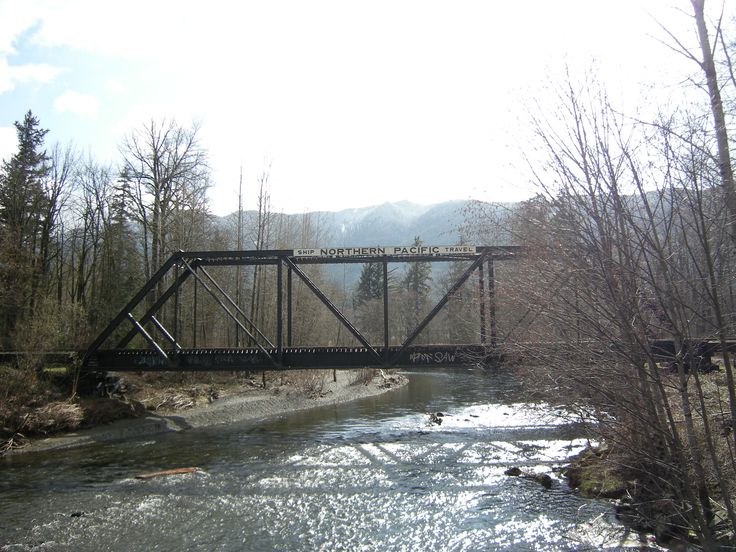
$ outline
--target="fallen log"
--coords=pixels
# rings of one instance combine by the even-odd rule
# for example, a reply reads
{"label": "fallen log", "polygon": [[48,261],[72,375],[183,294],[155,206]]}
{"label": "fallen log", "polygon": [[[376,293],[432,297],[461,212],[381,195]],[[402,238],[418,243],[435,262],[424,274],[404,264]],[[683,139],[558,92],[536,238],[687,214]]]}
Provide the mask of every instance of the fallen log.
{"label": "fallen log", "polygon": [[191,473],[201,470],[197,467],[185,467],[183,468],[179,468],[153,472],[137,475],[135,479],[148,480],[156,477],[163,476],[175,475],[182,474]]}

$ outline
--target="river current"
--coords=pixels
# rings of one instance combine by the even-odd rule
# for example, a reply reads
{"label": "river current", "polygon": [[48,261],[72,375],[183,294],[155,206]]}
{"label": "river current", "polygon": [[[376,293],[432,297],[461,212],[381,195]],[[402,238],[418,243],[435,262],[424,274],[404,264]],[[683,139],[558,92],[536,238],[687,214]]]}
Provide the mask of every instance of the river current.
{"label": "river current", "polygon": [[[62,451],[13,456],[0,460],[0,550],[121,551],[135,550],[354,551],[597,550],[644,550],[636,537],[619,524],[609,503],[578,498],[553,469],[587,444],[578,427],[560,420],[552,407],[528,404],[511,377],[472,369],[408,373],[408,386],[373,398],[293,414],[257,424],[232,424]],[[188,466],[200,467],[200,472],[141,481],[134,476],[146,472]],[[553,477],[553,486],[547,490],[535,480],[503,475],[510,466]],[[442,425],[430,424],[427,412],[443,412]]]}

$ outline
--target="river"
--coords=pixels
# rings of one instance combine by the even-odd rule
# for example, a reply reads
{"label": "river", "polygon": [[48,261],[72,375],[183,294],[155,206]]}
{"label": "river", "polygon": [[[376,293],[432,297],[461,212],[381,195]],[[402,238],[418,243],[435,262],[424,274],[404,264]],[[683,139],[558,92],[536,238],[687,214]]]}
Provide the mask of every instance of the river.
{"label": "river", "polygon": [[[617,521],[610,503],[579,499],[552,470],[586,444],[577,427],[556,419],[552,408],[527,404],[511,377],[475,369],[460,369],[437,372],[409,372],[409,385],[377,397],[293,414],[258,424],[232,424],[71,450],[13,456],[0,460],[0,550],[126,551],[131,550],[357,551],[594,550],[643,550]],[[554,482],[550,490],[533,480],[503,475],[509,466],[552,475]],[[136,474],[184,466],[199,466],[200,472],[141,481]],[[441,425],[430,425],[426,411],[445,414]]]}

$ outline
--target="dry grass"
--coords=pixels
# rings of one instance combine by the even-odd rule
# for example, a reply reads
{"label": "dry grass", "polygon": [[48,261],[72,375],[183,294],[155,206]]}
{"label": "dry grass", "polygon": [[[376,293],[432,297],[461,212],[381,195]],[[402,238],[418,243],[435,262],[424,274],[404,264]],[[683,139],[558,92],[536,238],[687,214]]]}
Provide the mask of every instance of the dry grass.
{"label": "dry grass", "polygon": [[[699,400],[694,385],[690,386],[690,396],[692,404],[696,406],[693,418],[698,446],[704,452],[706,476],[713,496],[712,504],[716,518],[721,521],[728,519],[723,498],[729,497],[732,504],[736,504],[736,451],[734,451],[734,422],[731,416],[728,404],[728,389],[725,374],[718,371],[710,374],[700,375],[700,379],[705,409],[700,408]],[[707,438],[709,434],[714,450],[714,455],[707,454]],[[684,427],[681,431],[684,440]],[[719,479],[724,485],[718,485]],[[717,477],[720,470],[721,478]],[[680,404],[676,403],[679,411]]]}
{"label": "dry grass", "polygon": [[80,405],[71,403],[67,401],[50,402],[43,406],[30,410],[24,417],[23,425],[20,430],[28,434],[40,434],[44,435],[64,431],[72,431],[77,429],[81,426],[84,419],[84,412]]}
{"label": "dry grass", "polygon": [[366,385],[370,383],[374,379],[377,374],[377,369],[373,368],[361,368],[363,369],[353,370],[350,371],[351,379],[350,385]]}
{"label": "dry grass", "polygon": [[146,409],[140,402],[115,398],[88,398],[80,400],[79,405],[83,413],[82,427],[92,427],[109,423],[122,419],[139,417],[145,413]]}
{"label": "dry grass", "polygon": [[130,400],[142,403],[147,410],[155,411],[162,410],[181,410],[212,402],[228,392],[260,387],[262,378],[241,372],[152,372],[150,373],[130,373],[120,374],[124,396]]}
{"label": "dry grass", "polygon": [[332,372],[328,370],[296,370],[290,372],[288,376],[288,380],[294,387],[296,391],[308,397],[313,398],[319,397],[324,395],[325,386],[328,376]]}
{"label": "dry grass", "polygon": [[10,404],[24,403],[30,400],[35,393],[34,392],[38,385],[38,381],[35,371],[28,371],[8,366],[0,366],[0,405],[6,406]]}
{"label": "dry grass", "polygon": [[62,392],[49,381],[41,379],[35,371],[4,366],[0,366],[0,428],[6,431],[18,431],[21,426],[21,419],[32,409],[41,407],[49,403],[65,398]]}
{"label": "dry grass", "polygon": [[150,394],[140,400],[147,410],[157,411],[160,410],[179,410],[192,408],[200,404],[207,403],[211,403],[219,397],[219,392],[216,387],[209,385],[196,385],[186,388],[169,388],[162,390],[149,390]]}
{"label": "dry grass", "polygon": [[37,427],[43,428],[47,425],[52,425],[47,418],[50,412],[56,410],[68,423],[73,421],[74,415],[60,407],[50,405],[59,404],[63,396],[50,383],[39,378],[35,371],[8,366],[0,366],[0,455],[14,449],[23,448],[27,443],[26,435],[34,432]]}

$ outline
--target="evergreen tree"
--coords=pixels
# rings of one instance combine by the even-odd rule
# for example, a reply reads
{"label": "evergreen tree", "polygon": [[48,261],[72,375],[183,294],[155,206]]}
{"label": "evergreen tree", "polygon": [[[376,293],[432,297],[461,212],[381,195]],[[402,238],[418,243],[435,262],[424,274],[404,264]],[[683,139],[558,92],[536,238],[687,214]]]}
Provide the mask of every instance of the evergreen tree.
{"label": "evergreen tree", "polygon": [[48,174],[50,169],[46,152],[42,150],[44,138],[48,130],[40,129],[38,120],[29,110],[22,123],[15,122],[18,139],[18,152],[3,164],[0,174],[0,225],[4,237],[10,240],[10,245],[19,250],[32,251],[37,241],[37,232],[42,222],[41,218],[45,205],[45,198],[43,180]]}
{"label": "evergreen tree", "polygon": [[[407,335],[418,325],[425,311],[431,289],[432,271],[431,263],[424,261],[409,264],[402,283],[403,287],[405,303],[404,316],[404,327]],[[422,240],[416,235],[413,246],[422,246]]]}
{"label": "evergreen tree", "polygon": [[354,300],[354,306],[359,307],[373,300],[382,299],[383,295],[383,268],[381,263],[368,263],[363,266]]}
{"label": "evergreen tree", "polygon": [[383,264],[382,262],[364,264],[353,301],[353,305],[356,311],[357,320],[356,321],[359,328],[368,338],[372,342],[376,343],[382,341],[383,331]]}
{"label": "evergreen tree", "polygon": [[43,234],[51,231],[48,219],[49,199],[45,191],[44,182],[50,171],[49,158],[43,148],[44,138],[48,131],[39,127],[39,121],[29,110],[22,122],[15,122],[18,139],[18,151],[7,161],[3,163],[0,172],[0,249],[3,261],[0,265],[0,280],[2,284],[0,299],[0,330],[3,347],[10,347],[10,339],[20,314],[32,307],[33,299],[31,291],[38,274],[46,264],[40,255],[49,236]]}

